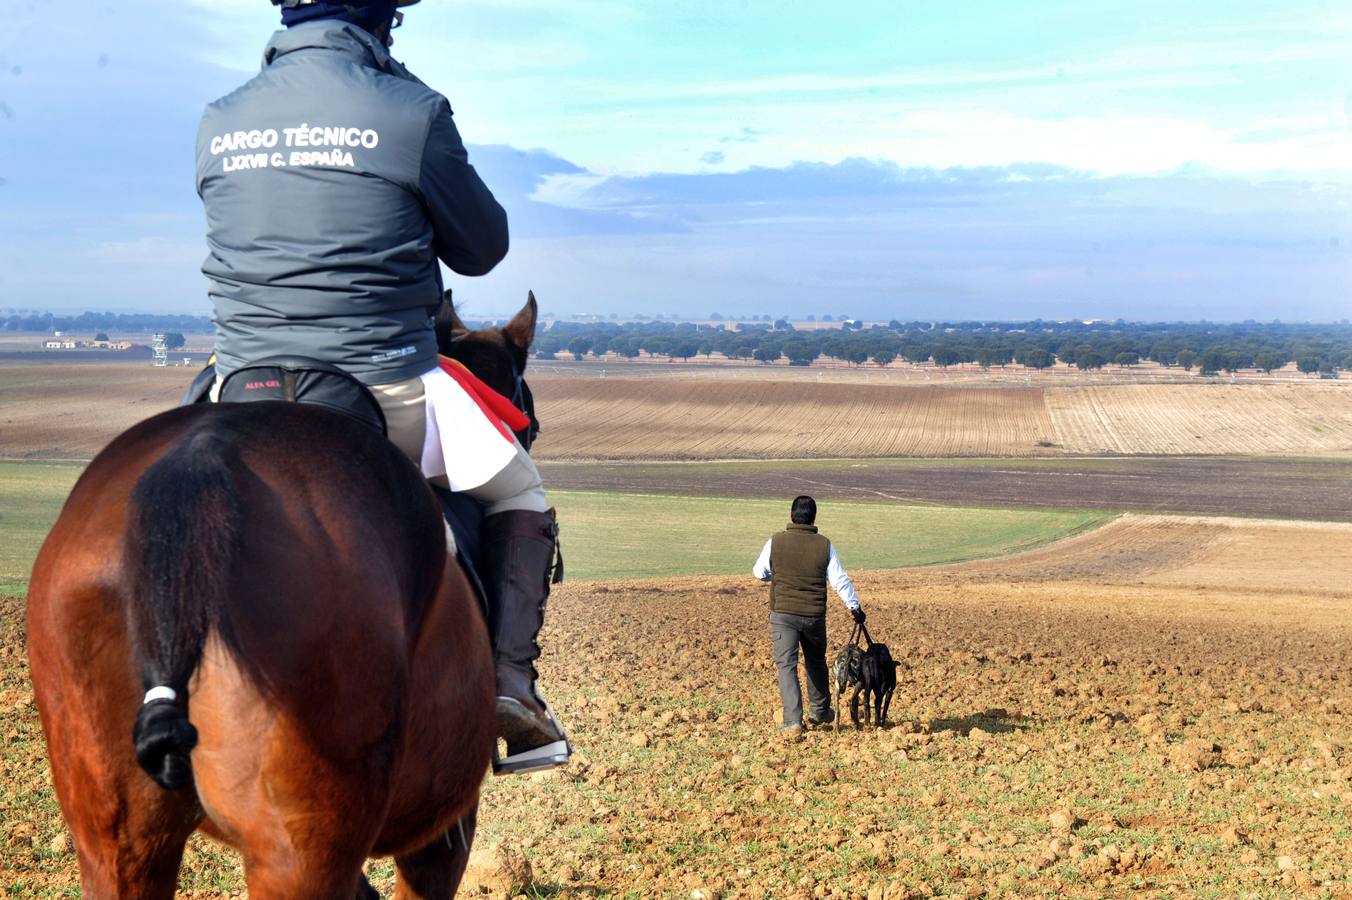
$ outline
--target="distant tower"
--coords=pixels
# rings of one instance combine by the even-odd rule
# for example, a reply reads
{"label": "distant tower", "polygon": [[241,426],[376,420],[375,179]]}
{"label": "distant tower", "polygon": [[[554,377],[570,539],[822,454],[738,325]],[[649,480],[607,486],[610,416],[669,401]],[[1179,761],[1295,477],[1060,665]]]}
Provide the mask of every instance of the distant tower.
{"label": "distant tower", "polygon": [[168,351],[165,333],[157,333],[153,335],[151,347],[153,352],[153,360],[152,365],[156,367],[167,367]]}

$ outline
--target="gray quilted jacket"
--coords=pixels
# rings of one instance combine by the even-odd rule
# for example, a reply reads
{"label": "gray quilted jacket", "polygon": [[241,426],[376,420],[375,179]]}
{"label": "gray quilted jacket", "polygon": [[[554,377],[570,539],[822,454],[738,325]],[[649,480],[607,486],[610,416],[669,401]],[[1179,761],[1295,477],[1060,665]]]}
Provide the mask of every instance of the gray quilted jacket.
{"label": "gray quilted jacket", "polygon": [[203,266],[213,303],[218,373],[222,376],[248,362],[281,353],[308,356],[339,366],[367,384],[388,383],[421,374],[435,365],[435,341],[430,319],[442,293],[438,258],[457,274],[480,275],[489,272],[508,252],[507,215],[470,165],[447,100],[421,83],[390,57],[382,42],[355,25],[328,19],[277,32],[266,49],[261,72],[237,90],[206,107],[197,138],[197,186],[207,217],[209,254]]}

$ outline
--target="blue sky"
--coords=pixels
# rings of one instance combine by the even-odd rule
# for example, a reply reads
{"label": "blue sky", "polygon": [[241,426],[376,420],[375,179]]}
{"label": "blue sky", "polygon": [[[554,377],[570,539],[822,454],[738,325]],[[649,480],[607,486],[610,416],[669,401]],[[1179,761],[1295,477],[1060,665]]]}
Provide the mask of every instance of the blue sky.
{"label": "blue sky", "polygon": [[[1352,318],[1352,9],[1335,2],[910,2],[829,4],[772,0],[668,3],[553,0],[423,0],[398,33],[394,54],[450,98],[474,161],[512,214],[513,251],[487,278],[454,282],[471,315],[511,311],[530,287],[554,313],[848,315],[904,319],[1061,317],[1327,319]],[[176,3],[9,0],[0,43],[0,307],[205,310],[203,221],[193,189],[192,147],[201,106],[250,77],[277,18],[266,0],[184,0]]]}

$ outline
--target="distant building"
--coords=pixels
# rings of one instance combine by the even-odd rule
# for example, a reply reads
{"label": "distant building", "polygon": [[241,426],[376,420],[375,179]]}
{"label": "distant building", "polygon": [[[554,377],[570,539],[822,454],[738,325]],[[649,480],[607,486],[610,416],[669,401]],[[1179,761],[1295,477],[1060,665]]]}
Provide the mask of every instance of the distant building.
{"label": "distant building", "polygon": [[77,345],[76,341],[70,339],[58,338],[55,338],[44,341],[43,346],[44,349],[76,349]]}

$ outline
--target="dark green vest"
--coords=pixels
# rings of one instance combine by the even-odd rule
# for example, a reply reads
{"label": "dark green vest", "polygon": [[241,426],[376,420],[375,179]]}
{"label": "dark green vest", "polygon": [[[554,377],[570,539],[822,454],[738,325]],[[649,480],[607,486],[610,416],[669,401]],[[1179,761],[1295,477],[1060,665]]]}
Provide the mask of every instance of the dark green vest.
{"label": "dark green vest", "polygon": [[770,561],[772,576],[770,596],[771,611],[804,616],[825,616],[828,581],[827,570],[830,557],[830,541],[823,535],[818,534],[815,525],[790,524],[785,531],[772,535]]}

